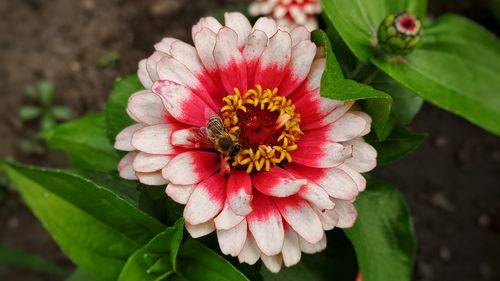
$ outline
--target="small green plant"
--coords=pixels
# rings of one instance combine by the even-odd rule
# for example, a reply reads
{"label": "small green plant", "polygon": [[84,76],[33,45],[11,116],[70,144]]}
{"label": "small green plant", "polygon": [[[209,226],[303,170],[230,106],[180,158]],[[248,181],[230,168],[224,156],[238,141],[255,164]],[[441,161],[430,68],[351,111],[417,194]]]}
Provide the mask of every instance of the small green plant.
{"label": "small green plant", "polygon": [[113,51],[109,51],[99,58],[96,64],[97,64],[98,67],[105,68],[109,67],[114,66],[120,57],[120,56],[117,52]]}
{"label": "small green plant", "polygon": [[71,110],[65,106],[59,106],[53,105],[54,89],[53,83],[47,80],[43,80],[34,85],[30,85],[26,87],[25,92],[30,99],[30,104],[22,106],[19,110],[19,117],[23,120],[27,121],[30,120],[39,119],[42,131],[48,129],[54,126],[59,121],[66,121],[70,119],[71,115]]}

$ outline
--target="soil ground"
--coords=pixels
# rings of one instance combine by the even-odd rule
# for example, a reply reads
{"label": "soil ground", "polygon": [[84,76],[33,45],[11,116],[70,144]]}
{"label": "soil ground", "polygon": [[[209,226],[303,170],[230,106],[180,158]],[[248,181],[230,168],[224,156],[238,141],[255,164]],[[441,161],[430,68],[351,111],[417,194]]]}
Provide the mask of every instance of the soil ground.
{"label": "soil ground", "polygon": [[[39,129],[37,122],[22,122],[17,113],[20,106],[28,102],[23,90],[25,86],[46,78],[53,81],[56,88],[55,103],[70,106],[75,117],[89,112],[102,110],[113,82],[119,76],[135,72],[139,60],[151,53],[153,44],[166,35],[189,41],[191,25],[200,17],[224,6],[245,4],[245,1],[229,0],[206,1],[168,0],[137,1],[131,0],[71,0],[1,0],[0,5],[0,132],[1,137],[0,158],[11,158],[22,162],[46,166],[60,166],[67,162],[60,153],[42,151],[30,142]],[[500,206],[500,139],[461,119],[427,104],[417,117],[412,127],[418,132],[427,132],[430,138],[412,155],[394,165],[378,168],[376,175],[392,182],[400,188],[408,202],[414,217],[419,247],[414,281],[465,281],[500,280]],[[66,268],[71,268],[71,264],[59,250],[40,224],[12,190],[8,189],[2,179],[0,190],[0,244],[19,248],[39,254]],[[488,9],[488,1],[431,1],[430,6],[433,16],[445,12],[459,12],[480,22],[498,34],[500,29]],[[1,280],[36,281],[55,279],[21,270],[0,268]],[[111,51],[119,53],[119,59],[111,66],[99,67],[96,62]]]}

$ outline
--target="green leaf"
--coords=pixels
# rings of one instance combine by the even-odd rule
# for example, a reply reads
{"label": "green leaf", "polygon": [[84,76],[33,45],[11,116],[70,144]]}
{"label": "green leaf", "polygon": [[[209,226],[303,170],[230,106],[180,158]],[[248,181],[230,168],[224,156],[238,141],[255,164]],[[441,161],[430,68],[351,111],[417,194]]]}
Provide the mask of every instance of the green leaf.
{"label": "green leaf", "polygon": [[49,114],[43,114],[41,118],[41,129],[44,130],[48,130],[52,128],[56,125],[56,122],[53,117]]}
{"label": "green leaf", "polygon": [[20,108],[19,113],[19,117],[24,120],[30,120],[40,116],[40,115],[42,112],[40,108],[35,106],[24,106]]}
{"label": "green leaf", "polygon": [[37,85],[38,92],[40,96],[40,101],[43,106],[48,107],[51,103],[53,98],[54,92],[54,88],[53,83],[47,80],[42,80],[44,81],[40,81]]}
{"label": "green leaf", "polygon": [[63,121],[70,119],[71,115],[71,109],[65,106],[54,106],[51,111],[52,115],[57,119]]}
{"label": "green leaf", "polygon": [[357,221],[353,227],[344,230],[354,246],[358,260],[360,271],[363,276],[363,281],[385,281],[389,280],[410,281],[414,263],[416,248],[415,235],[410,213],[399,191],[392,185],[379,180],[369,179],[367,189],[358,198],[355,203],[358,214]]}
{"label": "green leaf", "polygon": [[322,30],[318,30],[312,33],[313,42],[325,48],[327,63],[326,68],[323,74],[321,82],[321,95],[336,100],[354,100],[358,101],[364,111],[371,115],[373,122],[373,129],[381,139],[385,138],[386,134],[384,130],[389,119],[392,98],[388,94],[377,90],[367,85],[351,80],[344,79],[343,73],[332,49],[326,34]]}
{"label": "green leaf", "polygon": [[178,260],[178,274],[173,276],[172,280],[206,281],[250,281],[246,277],[225,259],[217,254],[201,243],[193,239],[188,239],[180,248]]}
{"label": "green leaf", "polygon": [[429,102],[456,114],[493,133],[500,135],[500,92],[500,40],[482,27],[462,17],[454,15],[445,15],[429,26],[425,30],[422,46],[409,55],[404,63],[391,62],[376,58],[371,61],[397,81]]}
{"label": "green leaf", "polygon": [[135,208],[108,190],[84,178],[69,173],[56,170],[28,167],[17,164],[5,163],[3,167],[8,176],[20,192],[23,198],[57,243],[73,262],[91,274],[104,281],[110,280],[116,280],[128,257],[144,245],[153,237],[164,230],[164,226],[154,219]]}
{"label": "green leaf", "polygon": [[78,267],[67,279],[66,277],[65,281],[101,281],[94,278],[94,277],[85,271],[79,268]]}
{"label": "green leaf", "polygon": [[43,273],[54,276],[63,277],[67,275],[67,272],[63,269],[55,264],[39,256],[18,249],[10,248],[5,247],[0,245],[0,265],[5,266],[11,266],[35,272]]}
{"label": "green leaf", "polygon": [[[147,281],[164,280],[160,277],[166,277],[177,271],[177,255],[182,238],[184,225],[182,218],[172,227],[168,228],[163,232],[154,237],[150,242],[130,256],[118,279],[120,281],[137,281],[135,280]],[[168,259],[163,259],[163,257],[168,257]],[[153,270],[157,268],[160,270]]]}
{"label": "green leaf", "polygon": [[391,95],[393,101],[391,109],[391,113],[398,123],[404,125],[409,124],[420,110],[423,104],[423,99],[399,84],[383,72],[379,70],[375,70],[367,79],[365,82],[375,88],[383,91]]}
{"label": "green leaf", "polygon": [[39,136],[45,139],[50,147],[64,150],[70,158],[73,165],[78,168],[101,171],[114,171],[120,158],[119,154],[112,146],[106,136],[105,129],[105,122],[103,114],[90,114],[83,117],[42,132]]}
{"label": "green leaf", "polygon": [[114,86],[107,104],[105,110],[107,133],[109,140],[113,143],[117,134],[126,127],[133,124],[134,122],[128,115],[126,111],[128,99],[132,94],[143,89],[144,88],[136,75],[130,75],[117,81]]}
{"label": "green leaf", "polygon": [[398,161],[408,154],[412,152],[420,146],[426,139],[426,135],[414,133],[407,129],[401,126],[396,126],[392,131],[390,135],[383,141],[381,141],[374,137],[367,137],[367,141],[376,149],[378,153],[377,160],[378,164],[383,165],[393,163]]}
{"label": "green leaf", "polygon": [[302,254],[301,260],[298,264],[291,267],[282,267],[279,273],[271,273],[263,265],[260,271],[264,281],[329,281],[333,280],[338,281],[354,281],[355,277],[358,272],[354,250],[350,242],[345,235],[339,228],[334,230],[327,232],[328,238],[328,246],[325,251],[312,255]]}
{"label": "green leaf", "polygon": [[366,62],[373,56],[372,35],[376,33],[379,25],[387,15],[404,11],[411,12],[422,18],[426,16],[425,15],[427,4],[427,0],[408,0],[404,1],[386,0],[321,0],[323,11],[328,21],[336,28],[343,39],[352,51],[361,61]]}

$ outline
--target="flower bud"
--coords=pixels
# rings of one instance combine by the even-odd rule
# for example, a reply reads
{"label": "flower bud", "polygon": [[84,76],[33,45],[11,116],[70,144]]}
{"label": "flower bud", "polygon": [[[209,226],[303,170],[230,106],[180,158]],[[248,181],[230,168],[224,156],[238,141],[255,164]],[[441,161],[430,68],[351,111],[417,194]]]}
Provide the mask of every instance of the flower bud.
{"label": "flower bud", "polygon": [[378,41],[378,46],[385,54],[396,55],[407,55],[417,47],[421,42],[422,25],[419,19],[415,16],[406,12],[396,14],[392,14],[386,17],[380,25],[377,33]]}

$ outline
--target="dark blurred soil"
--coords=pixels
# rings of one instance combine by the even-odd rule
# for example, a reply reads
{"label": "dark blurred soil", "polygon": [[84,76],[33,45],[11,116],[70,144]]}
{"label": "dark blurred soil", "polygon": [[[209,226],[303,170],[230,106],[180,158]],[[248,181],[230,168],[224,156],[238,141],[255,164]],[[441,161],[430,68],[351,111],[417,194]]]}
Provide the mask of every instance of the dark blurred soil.
{"label": "dark blurred soil", "polygon": [[[136,72],[138,60],[151,53],[154,43],[167,35],[190,42],[190,28],[198,18],[224,6],[236,6],[249,2],[240,0],[193,1],[181,0],[153,0],[149,1],[119,0],[100,1],[96,0],[0,0],[0,157],[43,166],[63,166],[67,160],[59,153],[41,151],[33,140],[39,128],[37,122],[22,122],[17,112],[19,107],[29,102],[23,92],[24,87],[43,79],[53,80],[56,90],[55,103],[70,106],[75,117],[89,112],[102,110],[113,82],[118,76]],[[402,191],[414,216],[419,247],[414,281],[465,281],[500,280],[500,164],[500,139],[461,119],[427,104],[417,117],[412,127],[418,132],[429,133],[429,139],[413,154],[397,164],[378,168],[376,175],[396,184]],[[70,270],[72,265],[59,250],[40,224],[12,190],[8,188],[4,178],[0,178],[0,244],[18,248],[38,254]],[[500,30],[498,22],[493,18],[487,1],[463,0],[431,0],[430,9],[433,15],[449,12],[461,13],[478,21],[498,34]],[[23,281],[59,280],[27,271],[0,267],[0,280]],[[103,67],[96,63],[109,52],[117,52],[120,56],[114,64]]]}

